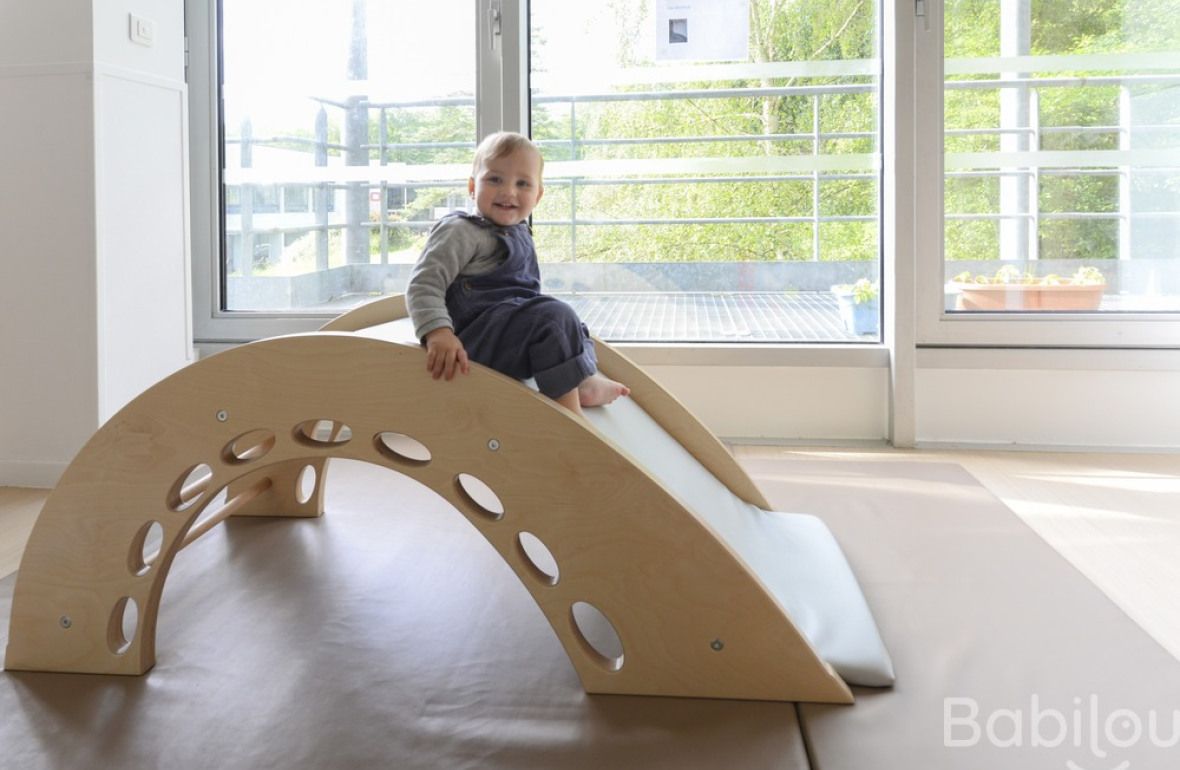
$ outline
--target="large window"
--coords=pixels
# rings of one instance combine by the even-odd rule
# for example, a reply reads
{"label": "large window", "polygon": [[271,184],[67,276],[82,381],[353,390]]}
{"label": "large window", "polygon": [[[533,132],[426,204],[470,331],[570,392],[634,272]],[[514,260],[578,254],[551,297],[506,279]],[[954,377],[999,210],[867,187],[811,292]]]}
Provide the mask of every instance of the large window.
{"label": "large window", "polygon": [[[755,0],[695,0],[668,17],[668,4],[629,0],[577,4],[548,0],[526,4],[531,17],[516,33],[500,14],[478,36],[476,0],[452,0],[429,4],[343,0],[311,4],[223,0],[220,33],[223,67],[220,312],[330,312],[403,287],[432,223],[449,210],[466,207],[467,165],[485,114],[502,109],[488,89],[478,92],[476,65],[531,43],[530,73],[498,72],[500,89],[518,89],[529,96],[531,131],[547,158],[547,193],[533,220],[547,289],[575,304],[598,334],[613,340],[760,342],[871,342],[879,339],[880,225],[878,20],[873,3],[856,0],[788,4]],[[501,126],[529,131],[505,113]]]}
{"label": "large window", "polygon": [[1160,2],[1077,3],[1054,0],[953,0],[946,5],[945,149],[947,153],[945,247],[949,308],[959,312],[1084,312],[1174,311],[1180,308],[1180,157],[1180,26],[1159,20]]}
{"label": "large window", "polygon": [[[1100,344],[1160,344],[1175,336],[1160,332],[1159,320],[1180,310],[1180,26],[1177,0],[1106,0],[1084,4],[1062,0],[947,0],[943,7],[942,69],[943,207],[940,271],[942,327],[927,335],[934,341]],[[1138,333],[1126,324],[1140,321]]]}
{"label": "large window", "polygon": [[554,290],[564,291],[598,332],[611,339],[685,341],[860,341],[878,338],[880,198],[878,17],[873,3],[856,0],[786,3],[752,0],[679,3],[614,0],[598,3],[532,0],[531,128],[547,159],[547,192],[533,220]]}
{"label": "large window", "polygon": [[277,0],[223,0],[220,29],[223,64],[221,308],[227,311],[333,312],[386,292],[401,291],[426,232],[441,212],[464,205],[469,158],[476,139],[475,4],[470,0],[438,0],[428,3],[339,0],[294,4]]}
{"label": "large window", "polygon": [[[401,291],[428,230],[447,211],[465,207],[469,156],[479,136],[501,128],[530,132],[545,153],[547,192],[533,220],[547,290],[568,299],[607,339],[652,342],[776,343],[914,342],[918,345],[1174,346],[1180,337],[1180,0],[960,0],[876,3],[871,0],[601,0],[440,0],[433,2],[339,0],[297,5],[274,0],[189,0],[189,33],[192,55],[194,252],[198,339],[245,339],[315,326],[324,315],[382,294]],[[896,83],[881,83],[882,60],[898,68]],[[902,321],[882,330],[882,317]]]}

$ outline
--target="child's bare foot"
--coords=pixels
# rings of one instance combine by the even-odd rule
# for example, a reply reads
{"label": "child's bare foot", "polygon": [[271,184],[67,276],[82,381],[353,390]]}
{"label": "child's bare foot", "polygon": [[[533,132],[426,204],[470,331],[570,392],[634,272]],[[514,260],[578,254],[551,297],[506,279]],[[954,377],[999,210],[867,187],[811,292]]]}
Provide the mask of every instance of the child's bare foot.
{"label": "child's bare foot", "polygon": [[629,388],[596,372],[581,382],[577,389],[579,404],[584,407],[602,406],[612,402],[621,396],[627,396],[630,392]]}

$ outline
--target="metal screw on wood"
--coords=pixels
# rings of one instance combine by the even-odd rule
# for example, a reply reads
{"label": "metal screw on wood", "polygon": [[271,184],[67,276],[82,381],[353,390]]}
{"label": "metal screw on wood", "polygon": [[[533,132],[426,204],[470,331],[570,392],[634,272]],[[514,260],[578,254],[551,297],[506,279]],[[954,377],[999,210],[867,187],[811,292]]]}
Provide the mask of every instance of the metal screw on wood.
{"label": "metal screw on wood", "polygon": [[228,419],[228,411],[223,409],[217,412],[216,415],[217,420],[221,422],[226,422]]}
{"label": "metal screw on wood", "polygon": [[500,447],[500,442],[495,438],[489,440],[487,445],[490,451],[497,451]]}
{"label": "metal screw on wood", "polygon": [[719,639],[715,639],[710,643],[710,647],[715,651],[722,651],[724,647],[723,641]]}
{"label": "metal screw on wood", "polygon": [[63,629],[69,629],[72,625],[72,620],[67,616],[62,615],[58,622]]}

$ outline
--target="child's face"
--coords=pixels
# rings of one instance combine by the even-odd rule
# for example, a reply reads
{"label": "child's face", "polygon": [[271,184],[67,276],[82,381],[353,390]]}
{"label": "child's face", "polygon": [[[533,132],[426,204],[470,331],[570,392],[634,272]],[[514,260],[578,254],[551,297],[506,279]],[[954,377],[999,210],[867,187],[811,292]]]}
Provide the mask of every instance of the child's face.
{"label": "child's face", "polygon": [[540,176],[540,154],[528,148],[521,148],[510,153],[483,163],[476,176],[469,179],[469,194],[473,197],[481,215],[500,226],[511,226],[526,220],[542,197],[543,188]]}

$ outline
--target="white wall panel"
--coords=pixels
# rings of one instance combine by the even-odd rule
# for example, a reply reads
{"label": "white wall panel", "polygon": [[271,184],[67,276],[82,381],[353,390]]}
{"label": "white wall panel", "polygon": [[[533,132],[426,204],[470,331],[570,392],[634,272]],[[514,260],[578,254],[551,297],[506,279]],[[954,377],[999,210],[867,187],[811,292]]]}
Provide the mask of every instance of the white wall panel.
{"label": "white wall panel", "polygon": [[648,370],[712,430],[723,437],[780,440],[804,439],[871,440],[880,441],[886,436],[888,417],[888,370],[883,368],[819,367],[647,366]]}
{"label": "white wall panel", "polygon": [[190,358],[191,309],[188,300],[189,272],[187,254],[185,151],[184,135],[186,94],[182,82],[170,86],[128,76],[100,73],[96,78],[96,144],[98,227],[98,311],[100,366],[99,408],[103,421],[150,385],[186,364]]}

